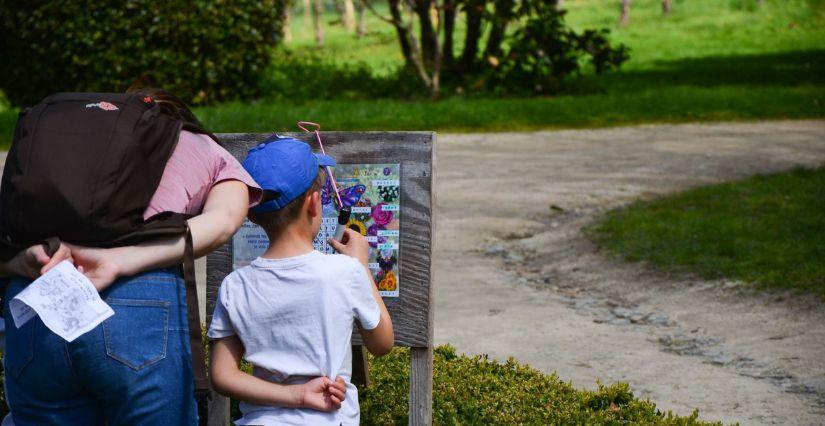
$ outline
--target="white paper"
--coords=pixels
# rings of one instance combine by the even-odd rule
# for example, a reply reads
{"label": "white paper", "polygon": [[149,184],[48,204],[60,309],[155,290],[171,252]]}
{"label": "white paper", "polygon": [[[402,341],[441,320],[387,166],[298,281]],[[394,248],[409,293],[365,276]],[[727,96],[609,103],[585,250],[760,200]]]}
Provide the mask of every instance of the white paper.
{"label": "white paper", "polygon": [[81,273],[68,261],[63,261],[33,282],[24,290],[11,300],[9,306],[15,324],[18,328],[38,314],[45,325],[53,332],[69,342],[93,329],[107,318],[113,315],[114,311],[102,300],[91,281]]}

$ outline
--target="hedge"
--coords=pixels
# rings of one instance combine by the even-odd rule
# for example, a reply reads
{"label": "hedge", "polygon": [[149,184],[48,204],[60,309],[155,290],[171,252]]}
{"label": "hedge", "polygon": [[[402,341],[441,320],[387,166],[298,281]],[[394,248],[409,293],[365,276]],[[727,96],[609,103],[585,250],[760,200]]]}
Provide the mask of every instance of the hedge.
{"label": "hedge", "polygon": [[13,105],[31,105],[51,93],[61,91],[122,91],[135,82],[164,87],[191,103],[200,104],[256,96],[259,92],[259,80],[269,64],[272,47],[280,40],[282,13],[287,0],[184,1],[180,0],[120,0],[111,2],[67,1],[32,1],[0,0],[0,57],[4,58],[0,71],[0,88]]}
{"label": "hedge", "polygon": [[[700,422],[696,411],[686,418],[657,410],[654,403],[634,398],[627,384],[619,383],[608,386],[599,385],[597,391],[577,390],[569,383],[562,382],[555,374],[547,375],[529,366],[520,364],[512,358],[502,363],[489,359],[486,355],[474,356],[457,355],[454,348],[440,345],[434,352],[433,424],[442,425],[518,425],[586,424],[590,425],[613,424],[690,425],[721,424]],[[409,384],[409,355],[406,349],[396,349],[385,357],[370,360],[371,386],[359,392],[362,425],[407,424]]]}

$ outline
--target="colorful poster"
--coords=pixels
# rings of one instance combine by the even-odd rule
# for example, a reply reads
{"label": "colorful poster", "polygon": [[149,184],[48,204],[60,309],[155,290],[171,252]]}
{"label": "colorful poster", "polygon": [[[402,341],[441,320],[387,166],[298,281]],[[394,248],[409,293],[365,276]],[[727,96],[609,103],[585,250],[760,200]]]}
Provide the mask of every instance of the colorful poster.
{"label": "colorful poster", "polygon": [[[352,213],[347,227],[364,235],[369,243],[369,267],[383,297],[399,297],[400,193],[400,164],[339,164],[333,171],[339,190],[338,192],[344,205],[351,206]],[[265,251],[268,241],[262,229],[247,220],[233,238],[233,268],[239,268],[245,266]],[[321,228],[313,243],[316,250],[329,254],[335,253],[326,241],[333,236],[338,225],[337,221],[338,213],[330,180],[322,191],[323,216]]]}

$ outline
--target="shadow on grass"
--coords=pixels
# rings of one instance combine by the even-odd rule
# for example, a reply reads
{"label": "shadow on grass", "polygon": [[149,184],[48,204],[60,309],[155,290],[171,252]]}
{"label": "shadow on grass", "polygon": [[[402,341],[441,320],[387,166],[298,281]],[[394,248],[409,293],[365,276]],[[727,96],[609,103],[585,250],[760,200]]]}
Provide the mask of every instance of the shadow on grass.
{"label": "shadow on grass", "polygon": [[825,50],[804,50],[771,54],[716,56],[654,62],[658,69],[620,71],[592,77],[596,83],[611,92],[663,86],[693,86],[704,87],[727,86],[780,86],[825,85]]}

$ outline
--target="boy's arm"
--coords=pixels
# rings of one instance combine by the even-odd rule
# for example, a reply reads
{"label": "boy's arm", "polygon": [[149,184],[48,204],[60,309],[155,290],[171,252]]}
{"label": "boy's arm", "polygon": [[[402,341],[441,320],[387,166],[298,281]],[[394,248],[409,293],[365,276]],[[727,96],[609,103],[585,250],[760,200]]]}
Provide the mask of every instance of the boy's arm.
{"label": "boy's arm", "polygon": [[375,356],[381,356],[385,355],[391,351],[394,345],[394,332],[392,322],[382,298],[379,293],[371,272],[367,268],[367,275],[371,281],[372,294],[379,308],[380,314],[380,319],[378,324],[375,328],[368,330],[361,328],[360,333],[367,349]]}
{"label": "boy's arm", "polygon": [[213,340],[211,346],[210,376],[213,388],[218,392],[229,397],[256,404],[295,408],[309,408],[321,411],[332,411],[338,409],[345,398],[346,384],[339,376],[334,383],[325,377],[318,377],[306,383],[297,385],[283,385],[269,382],[245,373],[239,369],[239,364],[244,351],[243,345],[236,335]]}
{"label": "boy's arm", "polygon": [[359,233],[350,229],[346,229],[342,241],[328,240],[333,248],[340,253],[357,259],[365,269],[366,274],[370,281],[372,296],[379,309],[380,319],[377,326],[371,330],[361,329],[360,333],[368,350],[375,356],[381,356],[390,352],[394,345],[394,333],[391,318],[382,299],[368,266],[368,258],[369,246],[365,238]]}

